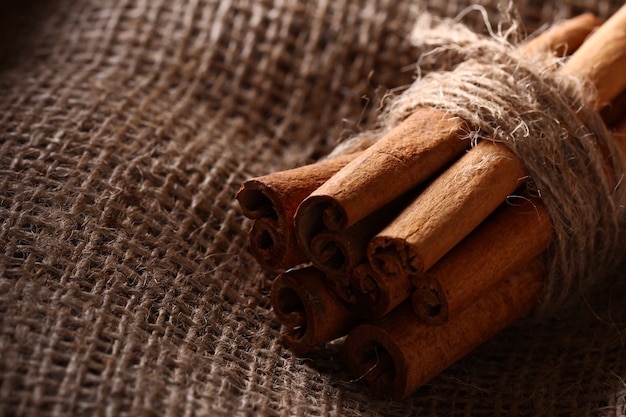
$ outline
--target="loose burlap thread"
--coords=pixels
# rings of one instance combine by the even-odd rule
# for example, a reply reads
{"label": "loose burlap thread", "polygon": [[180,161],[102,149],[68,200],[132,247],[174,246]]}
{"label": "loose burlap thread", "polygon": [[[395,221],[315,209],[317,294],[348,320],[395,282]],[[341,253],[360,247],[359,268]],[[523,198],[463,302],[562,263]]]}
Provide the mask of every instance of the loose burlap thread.
{"label": "loose burlap thread", "polygon": [[[466,138],[473,146],[481,140],[489,140],[504,144],[523,162],[528,174],[526,185],[519,198],[540,197],[547,209],[553,225],[552,244],[544,256],[546,271],[543,290],[536,310],[539,314],[556,311],[570,300],[578,297],[623,262],[625,188],[622,183],[626,164],[609,131],[596,111],[592,110],[596,97],[595,87],[585,78],[559,75],[559,68],[565,63],[550,51],[532,56],[521,52],[516,44],[520,41],[519,24],[512,16],[495,31],[489,26],[490,36],[477,34],[453,19],[435,19],[426,13],[418,21],[413,31],[414,42],[427,53],[423,55],[440,67],[429,65],[425,74],[419,77],[408,89],[392,99],[380,118],[381,128],[372,132],[358,136],[335,148],[333,155],[365,149],[420,107],[436,108],[466,121],[471,126]],[[486,14],[482,7],[470,7],[466,10]],[[508,203],[515,204],[515,196],[511,195]]]}
{"label": "loose burlap thread", "polygon": [[[271,277],[260,269],[246,248],[249,225],[242,217],[233,196],[244,179],[306,163],[328,153],[340,138],[373,131],[383,93],[410,84],[422,51],[408,40],[420,10],[409,2],[383,1],[146,1],[29,0],[0,6],[0,319],[0,416],[349,416],[556,416],[564,415],[621,416],[626,412],[626,355],[621,335],[626,331],[625,285],[620,274],[588,302],[592,308],[576,306],[555,316],[524,321],[494,338],[403,402],[378,401],[341,368],[336,344],[327,345],[306,358],[296,358],[279,343],[279,328],[266,301]],[[530,31],[555,19],[591,10],[604,19],[620,5],[616,1],[562,0],[520,3],[520,15]],[[454,16],[468,6],[468,0],[426,2],[433,16]],[[474,30],[483,31],[482,17],[472,13],[462,20]],[[484,2],[493,23],[500,18],[496,2]]]}

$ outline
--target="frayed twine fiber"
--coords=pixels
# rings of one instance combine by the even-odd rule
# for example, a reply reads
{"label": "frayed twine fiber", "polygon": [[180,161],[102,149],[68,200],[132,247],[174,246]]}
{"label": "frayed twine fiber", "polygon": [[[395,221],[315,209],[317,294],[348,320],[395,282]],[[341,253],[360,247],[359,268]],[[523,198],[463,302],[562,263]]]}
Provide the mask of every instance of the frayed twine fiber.
{"label": "frayed twine fiber", "polygon": [[[501,142],[511,149],[524,163],[527,169],[526,193],[542,197],[553,223],[553,241],[545,256],[547,272],[543,292],[536,311],[539,315],[555,310],[605,276],[619,264],[623,256],[623,206],[626,199],[625,187],[620,185],[624,170],[624,165],[606,127],[597,112],[589,110],[595,94],[592,86],[578,78],[559,76],[554,72],[564,62],[548,54],[529,57],[516,52],[518,33],[514,18],[506,31],[501,28],[496,33],[490,28],[491,37],[475,34],[462,24],[449,19],[436,21],[425,12],[415,26],[412,41],[426,52],[421,60],[427,64],[415,82],[399,95],[390,99],[380,118],[379,129],[361,134],[339,145],[332,154],[337,154],[366,148],[419,107],[439,108],[467,121],[473,130],[466,137],[474,143],[485,138]],[[607,176],[606,166],[610,167],[611,174]],[[439,60],[440,68],[434,65]]]}

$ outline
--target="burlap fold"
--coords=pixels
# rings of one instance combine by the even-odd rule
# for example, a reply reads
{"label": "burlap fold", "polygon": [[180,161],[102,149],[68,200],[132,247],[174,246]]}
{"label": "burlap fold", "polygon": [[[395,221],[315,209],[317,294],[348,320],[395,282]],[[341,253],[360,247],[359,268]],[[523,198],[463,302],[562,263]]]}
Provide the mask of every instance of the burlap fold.
{"label": "burlap fold", "polygon": [[[0,89],[0,414],[10,416],[112,415],[259,416],[553,415],[622,415],[626,412],[624,339],[626,320],[623,277],[616,276],[591,296],[557,318],[527,320],[499,335],[401,403],[378,401],[342,370],[337,343],[321,349],[308,358],[296,358],[279,344],[279,329],[267,304],[268,285],[272,276],[261,271],[247,251],[247,223],[234,202],[234,194],[245,178],[297,165],[326,155],[340,139],[372,128],[385,92],[411,83],[419,54],[408,38],[420,8],[414,3],[389,1],[309,2],[289,1],[62,1],[26,2],[15,7],[2,6]],[[606,18],[621,2],[563,0],[522,4],[518,10],[529,32],[554,19],[591,10]],[[432,14],[454,16],[469,4],[460,1],[425,3]],[[464,21],[477,31],[485,30],[481,15],[469,14]],[[494,2],[484,2],[490,17],[497,23],[498,9]]]}

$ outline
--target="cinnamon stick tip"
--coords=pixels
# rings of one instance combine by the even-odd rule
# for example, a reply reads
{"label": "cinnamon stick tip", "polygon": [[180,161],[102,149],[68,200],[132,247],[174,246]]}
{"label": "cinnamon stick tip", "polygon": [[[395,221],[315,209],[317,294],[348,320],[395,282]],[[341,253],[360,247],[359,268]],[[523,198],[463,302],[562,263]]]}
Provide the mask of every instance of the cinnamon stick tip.
{"label": "cinnamon stick tip", "polygon": [[414,291],[411,297],[411,305],[413,310],[420,322],[430,325],[440,325],[445,323],[448,318],[448,307],[446,297],[441,294],[441,289],[433,286],[423,288],[419,288]]}
{"label": "cinnamon stick tip", "polygon": [[381,236],[377,236],[370,241],[367,251],[368,258],[375,272],[381,275],[396,277],[408,274],[421,274],[423,271],[423,263],[420,256],[402,239],[392,238]]}
{"label": "cinnamon stick tip", "polygon": [[377,301],[380,295],[380,288],[376,278],[375,273],[369,263],[365,263],[355,267],[351,272],[349,278],[351,287],[353,287],[358,299],[357,303],[368,305]]}
{"label": "cinnamon stick tip", "polygon": [[368,319],[378,319],[383,317],[403,301],[410,296],[412,288],[412,284],[407,280],[391,278],[389,281],[372,270],[364,272],[355,273],[351,277],[351,283],[355,297],[354,310],[362,317]]}
{"label": "cinnamon stick tip", "polygon": [[[291,287],[279,276],[273,281],[270,296],[270,301],[275,313],[281,322],[287,324],[300,325],[305,315],[305,310],[304,305],[297,291]],[[297,316],[297,323],[290,320]]]}
{"label": "cinnamon stick tip", "polygon": [[235,195],[236,200],[237,200],[244,215],[245,216],[252,219],[257,219],[263,217],[270,217],[275,218],[278,216],[274,206],[276,202],[268,193],[268,188],[261,182],[254,179],[251,179],[244,182]]}
{"label": "cinnamon stick tip", "polygon": [[307,311],[301,290],[287,275],[281,274],[273,281],[270,294],[270,302],[277,319],[284,326],[284,330],[282,334],[282,341],[286,345],[297,355],[306,353],[310,348],[308,339],[310,334],[310,329],[308,328],[310,312]]}
{"label": "cinnamon stick tip", "polygon": [[251,242],[256,247],[264,251],[272,252],[276,246],[280,241],[280,237],[277,230],[265,222],[261,221],[255,221],[249,234]]}
{"label": "cinnamon stick tip", "polygon": [[345,211],[338,202],[331,197],[323,195],[311,195],[303,200],[296,211],[294,218],[295,226],[300,244],[307,250],[309,248],[311,240],[317,233],[325,228],[335,231],[339,231],[345,229],[347,222],[347,215]]}
{"label": "cinnamon stick tip", "polygon": [[337,240],[334,235],[329,235],[319,234],[310,241],[310,257],[313,262],[318,268],[327,273],[347,272],[347,254],[340,241]]}
{"label": "cinnamon stick tip", "polygon": [[[249,239],[250,249],[257,262],[265,269],[271,271],[276,271],[286,266],[286,264],[293,262],[288,258],[292,255],[287,251],[286,242],[286,237],[281,234],[277,223],[271,219],[265,218],[255,220],[249,233]],[[299,261],[294,254],[293,264]]]}
{"label": "cinnamon stick tip", "polygon": [[349,372],[358,380],[364,381],[375,395],[381,398],[392,400],[400,400],[406,396],[406,378],[403,371],[406,367],[402,353],[396,348],[391,336],[380,327],[374,325],[362,324],[349,333],[344,342],[343,349],[344,359]]}
{"label": "cinnamon stick tip", "polygon": [[290,270],[281,274],[273,280],[270,296],[270,302],[278,320],[285,327],[282,337],[283,342],[295,355],[302,355],[323,344],[344,335],[356,325],[358,318],[343,303],[332,289],[328,287],[324,273],[313,267],[306,267],[301,269]]}

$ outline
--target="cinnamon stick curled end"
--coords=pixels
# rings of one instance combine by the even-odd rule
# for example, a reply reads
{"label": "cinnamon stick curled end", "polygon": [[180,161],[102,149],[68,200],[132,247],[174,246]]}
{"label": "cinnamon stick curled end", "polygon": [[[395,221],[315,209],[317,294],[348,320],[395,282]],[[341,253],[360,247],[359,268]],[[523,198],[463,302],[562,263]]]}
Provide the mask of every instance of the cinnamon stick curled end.
{"label": "cinnamon stick curled end", "polygon": [[305,251],[310,251],[313,238],[321,232],[325,230],[339,231],[345,229],[347,222],[347,215],[345,211],[337,201],[327,196],[310,196],[300,204],[294,217],[295,228],[297,232],[298,241]]}
{"label": "cinnamon stick curled end", "polygon": [[306,261],[306,256],[297,245],[289,243],[295,240],[295,236],[288,236],[294,234],[290,229],[283,233],[280,223],[276,220],[268,217],[255,220],[249,234],[250,244],[250,250],[257,261],[265,270],[277,270],[283,268],[300,264]]}
{"label": "cinnamon stick curled end", "polygon": [[369,242],[367,255],[374,270],[380,275],[399,278],[411,274],[421,274],[423,271],[423,263],[419,255],[412,246],[408,244],[404,239],[382,236],[376,236]]}
{"label": "cinnamon stick curled end", "polygon": [[245,182],[241,188],[236,194],[236,198],[244,215],[248,218],[253,219],[257,219],[265,217],[278,218],[277,210],[274,207],[275,204],[280,204],[280,200],[272,193],[271,188],[258,179],[252,179]]}
{"label": "cinnamon stick curled end", "polygon": [[351,257],[350,249],[347,243],[340,239],[336,234],[332,233],[319,233],[311,240],[310,247],[310,256],[317,267],[327,273],[347,273],[351,265],[354,261],[350,259]]}
{"label": "cinnamon stick curled end", "polygon": [[306,261],[306,256],[297,244],[295,234],[290,218],[295,211],[295,206],[285,197],[288,193],[289,187],[287,179],[281,177],[282,173],[279,173],[246,181],[236,195],[243,214],[254,221],[249,235],[250,249],[254,257],[264,269],[274,271],[297,265]]}
{"label": "cinnamon stick curled end", "polygon": [[271,304],[278,320],[286,329],[283,335],[283,343],[297,355],[303,355],[314,348],[344,335],[357,324],[358,319],[326,284],[325,274],[313,267],[309,267],[301,269],[288,271],[281,274],[273,281],[270,297]]}
{"label": "cinnamon stick curled end", "polygon": [[444,323],[448,320],[448,306],[447,299],[441,287],[437,281],[432,281],[423,286],[414,290],[411,296],[411,302],[412,308],[417,317],[420,322],[430,325],[440,325]]}
{"label": "cinnamon stick curled end", "polygon": [[391,311],[409,297],[413,288],[411,281],[407,278],[390,277],[379,274],[374,270],[369,263],[366,262],[357,266],[352,272],[350,276],[351,287],[355,300],[353,309],[362,317],[370,319],[376,319],[382,317]]}
{"label": "cinnamon stick curled end", "polygon": [[407,370],[410,364],[406,360],[410,360],[400,348],[395,336],[384,328],[378,325],[362,324],[354,329],[348,336],[344,344],[344,357],[352,375],[358,380],[364,381],[372,392],[378,397],[386,399],[397,400],[405,397],[409,388],[407,384]]}

